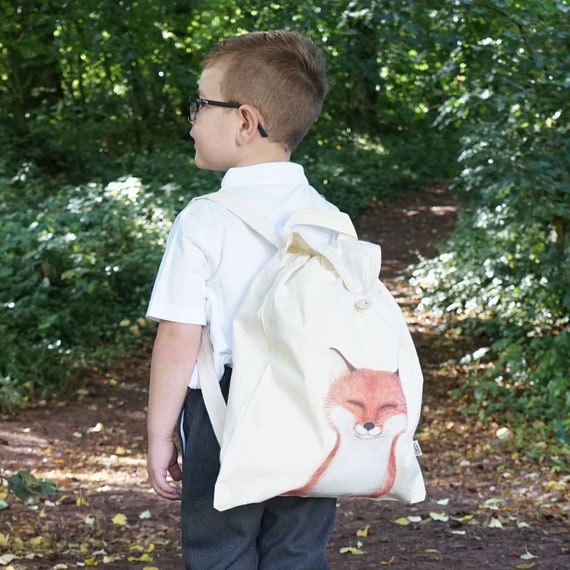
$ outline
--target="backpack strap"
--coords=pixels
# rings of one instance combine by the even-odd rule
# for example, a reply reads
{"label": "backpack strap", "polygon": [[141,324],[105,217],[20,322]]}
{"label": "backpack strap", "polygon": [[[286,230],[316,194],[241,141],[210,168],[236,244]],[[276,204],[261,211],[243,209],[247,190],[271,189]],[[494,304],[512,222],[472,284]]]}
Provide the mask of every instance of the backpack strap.
{"label": "backpack strap", "polygon": [[219,444],[222,445],[223,434],[226,418],[227,406],[222,393],[214,366],[213,353],[209,331],[207,325],[202,328],[202,337],[197,361],[200,380],[200,386],[205,405],[215,434]]}
{"label": "backpack strap", "polygon": [[[278,249],[283,245],[283,237],[276,233],[271,226],[242,200],[234,194],[216,192],[202,196],[196,199],[207,199],[215,202],[241,219],[244,223],[271,243]],[[335,210],[319,209],[307,209],[298,210],[292,214],[285,226],[285,236],[292,227],[298,225],[306,225],[328,229],[352,237],[357,237],[354,227],[350,218],[347,214]]]}
{"label": "backpack strap", "polygon": [[252,229],[272,244],[279,249],[283,241],[281,237],[273,229],[262,217],[257,215],[247,204],[234,194],[217,192],[210,194],[206,194],[195,199],[206,199],[214,202],[221,206],[239,218]]}

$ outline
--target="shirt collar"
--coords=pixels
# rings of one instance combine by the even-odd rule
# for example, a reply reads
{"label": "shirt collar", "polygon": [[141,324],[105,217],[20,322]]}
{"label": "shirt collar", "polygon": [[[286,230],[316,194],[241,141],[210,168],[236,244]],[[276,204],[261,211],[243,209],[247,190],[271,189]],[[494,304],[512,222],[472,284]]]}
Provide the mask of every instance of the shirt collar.
{"label": "shirt collar", "polygon": [[271,162],[242,167],[237,167],[229,169],[224,176],[221,183],[221,188],[224,189],[235,186],[252,186],[257,185],[272,186],[295,185],[299,184],[308,185],[308,181],[305,176],[303,167],[299,164],[291,162]]}

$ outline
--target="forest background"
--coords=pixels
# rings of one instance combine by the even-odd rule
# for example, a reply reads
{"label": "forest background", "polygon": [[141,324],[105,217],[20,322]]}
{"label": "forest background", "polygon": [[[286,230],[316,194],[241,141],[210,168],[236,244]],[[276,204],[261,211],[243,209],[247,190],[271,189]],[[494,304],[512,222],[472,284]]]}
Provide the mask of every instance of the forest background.
{"label": "forest background", "polygon": [[299,0],[264,3],[235,1],[97,0],[70,2],[63,0],[0,0],[0,414],[43,403],[69,390],[85,372],[132,353],[151,340],[155,327],[143,316],[171,222],[191,197],[214,189],[222,175],[196,170],[186,120],[186,100],[196,92],[201,58],[219,39],[241,32],[281,28],[295,29],[311,37],[326,52],[331,87],[322,116],[292,158],[304,165],[313,184],[342,209],[354,214],[369,206],[436,182],[449,184],[462,208],[454,233],[435,259],[425,260],[409,270],[411,281],[422,300],[417,309],[438,322],[443,335],[471,341],[462,361],[473,372],[455,396],[465,401],[464,412],[508,425],[524,453],[567,462],[570,425],[570,153],[568,109],[570,82],[570,6],[567,0],[395,1]]}

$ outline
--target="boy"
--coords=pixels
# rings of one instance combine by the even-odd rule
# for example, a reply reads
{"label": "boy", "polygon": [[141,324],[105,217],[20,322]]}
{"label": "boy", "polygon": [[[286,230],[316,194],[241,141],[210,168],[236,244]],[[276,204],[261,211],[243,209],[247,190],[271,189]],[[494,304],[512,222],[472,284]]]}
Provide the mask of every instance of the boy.
{"label": "boy", "polygon": [[[208,326],[221,388],[227,397],[232,365],[232,321],[253,279],[275,252],[273,247],[225,209],[205,199],[189,204],[178,216],[172,228],[150,301],[148,316],[160,321],[152,357],[148,417],[148,474],[154,490],[163,498],[182,501],[182,547],[185,567],[195,569],[275,570],[328,569],[325,550],[334,525],[336,500],[324,498],[276,497],[265,502],[218,512],[213,507],[213,491],[219,468],[219,449],[203,402],[196,363],[203,326]],[[204,60],[198,97],[189,101],[190,136],[195,140],[195,162],[199,168],[226,172],[219,192],[237,193],[280,234],[289,216],[299,208],[335,208],[310,186],[300,165],[290,162],[290,155],[319,115],[327,88],[324,56],[311,41],[292,31],[257,32],[229,38],[216,46]],[[179,468],[173,433],[182,408],[181,432],[184,445],[183,469]],[[182,493],[167,482],[168,473],[176,482],[182,480]]]}

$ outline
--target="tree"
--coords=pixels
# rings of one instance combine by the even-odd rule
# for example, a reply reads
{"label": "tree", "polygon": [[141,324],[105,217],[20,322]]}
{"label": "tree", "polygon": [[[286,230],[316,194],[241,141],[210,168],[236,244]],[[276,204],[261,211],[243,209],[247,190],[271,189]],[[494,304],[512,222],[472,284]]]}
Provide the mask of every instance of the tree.
{"label": "tree", "polygon": [[423,275],[429,274],[432,285],[425,288],[425,303],[462,317],[472,333],[487,337],[490,349],[482,357],[491,364],[483,378],[473,379],[478,406],[488,415],[512,411],[550,421],[569,430],[567,388],[570,377],[570,297],[566,291],[570,276],[570,245],[566,237],[570,216],[570,148],[565,113],[570,65],[570,9],[566,2],[488,3],[454,2],[445,9],[456,23],[459,40],[450,65],[460,79],[457,90],[440,109],[440,123],[460,122],[462,135],[459,173],[454,185],[467,208],[443,257],[424,265]]}

